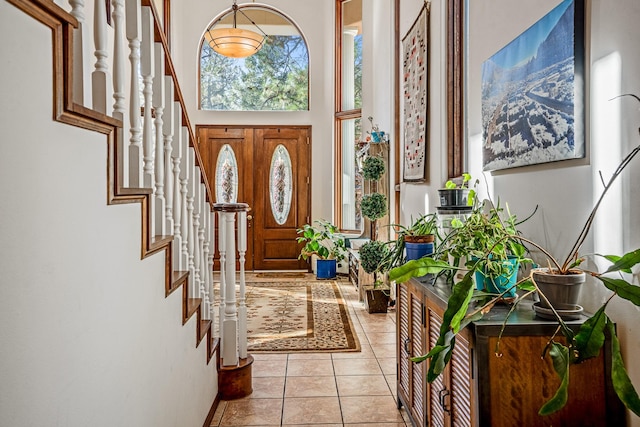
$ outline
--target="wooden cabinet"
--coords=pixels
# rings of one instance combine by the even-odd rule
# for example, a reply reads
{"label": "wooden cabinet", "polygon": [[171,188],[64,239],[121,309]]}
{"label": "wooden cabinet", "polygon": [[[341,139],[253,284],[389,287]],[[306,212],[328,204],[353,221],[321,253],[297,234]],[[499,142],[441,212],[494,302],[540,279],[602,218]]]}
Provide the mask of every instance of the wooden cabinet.
{"label": "wooden cabinet", "polygon": [[[397,287],[397,341],[398,371],[397,384],[398,406],[405,406],[414,426],[463,427],[488,426],[492,427],[531,426],[596,426],[625,424],[625,412],[610,383],[610,356],[608,342],[599,356],[579,365],[571,366],[570,377],[569,400],[564,408],[551,416],[541,417],[537,413],[541,406],[555,393],[560,382],[548,358],[543,361],[539,357],[557,326],[556,322],[537,319],[531,307],[531,303],[522,302],[507,322],[498,348],[498,340],[509,306],[496,307],[483,319],[468,326],[458,334],[452,358],[442,375],[430,384],[426,384],[427,361],[417,365],[408,359],[425,353],[437,342],[449,292],[446,286],[427,284],[414,279]],[[580,326],[582,320],[566,322],[574,329]]]}

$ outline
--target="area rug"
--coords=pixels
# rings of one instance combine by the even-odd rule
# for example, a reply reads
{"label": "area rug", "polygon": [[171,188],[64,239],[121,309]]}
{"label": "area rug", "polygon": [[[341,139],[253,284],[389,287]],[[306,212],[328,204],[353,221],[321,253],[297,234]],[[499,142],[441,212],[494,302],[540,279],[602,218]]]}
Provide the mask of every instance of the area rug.
{"label": "area rug", "polygon": [[246,303],[248,311],[248,347],[250,352],[337,352],[360,351],[360,345],[349,316],[348,309],[336,281],[307,280],[309,281],[250,282],[246,283]]}

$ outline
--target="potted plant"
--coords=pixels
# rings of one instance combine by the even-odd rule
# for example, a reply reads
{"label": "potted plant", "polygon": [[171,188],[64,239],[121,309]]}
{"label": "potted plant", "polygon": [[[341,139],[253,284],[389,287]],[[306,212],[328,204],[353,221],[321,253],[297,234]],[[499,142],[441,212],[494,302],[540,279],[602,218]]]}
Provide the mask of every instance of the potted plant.
{"label": "potted plant", "polygon": [[305,260],[314,255],[317,257],[316,266],[316,277],[319,279],[331,279],[336,277],[337,263],[345,259],[346,253],[345,239],[338,232],[338,228],[326,220],[321,219],[314,221],[313,225],[307,223],[301,228],[297,230],[297,234],[300,235],[297,239],[298,243],[304,243],[299,257]]}
{"label": "potted plant", "polygon": [[[387,198],[382,194],[377,192],[373,192],[363,196],[360,202],[360,206],[362,215],[370,220],[374,224],[373,228],[375,229],[375,221],[385,216],[387,212]],[[384,160],[378,156],[367,156],[363,162],[362,174],[364,179],[374,182],[377,182],[382,176],[386,169]],[[375,238],[372,234],[372,239]]]}
{"label": "potted plant", "polygon": [[391,246],[386,264],[387,270],[398,266],[406,261],[420,258],[424,256],[432,254],[435,246],[435,238],[437,230],[437,216],[434,214],[425,214],[420,216],[408,226],[397,224],[389,225],[396,231],[396,239],[390,242]]}
{"label": "potted plant", "polygon": [[359,251],[360,264],[364,271],[374,276],[374,285],[365,286],[365,304],[369,313],[386,313],[389,301],[389,292],[390,288],[388,284],[384,282],[385,262],[389,255],[389,248],[387,244],[383,242],[373,240],[364,244]]}
{"label": "potted plant", "polygon": [[[516,280],[520,264],[532,262],[525,257],[526,249],[517,237],[519,234],[516,228],[522,222],[517,222],[516,216],[510,213],[507,205],[505,219],[501,216],[504,212],[502,208],[498,207],[485,208],[485,203],[477,205],[465,221],[453,220],[451,224],[452,230],[445,238],[443,242],[443,253],[450,258],[452,265],[457,266],[461,263],[468,269],[473,271],[477,290],[492,294],[501,294],[503,298],[514,298],[516,294]],[[535,211],[525,221],[534,215]]]}
{"label": "potted plant", "polygon": [[[633,285],[620,272],[631,272],[631,268],[640,263],[640,248],[622,255],[609,255],[603,256],[613,263],[605,271],[588,271],[580,268],[585,258],[580,255],[580,250],[589,232],[598,209],[611,186],[640,150],[639,144],[620,163],[607,182],[603,180],[604,188],[568,254],[561,263],[542,245],[515,233],[509,237],[536,248],[544,254],[548,268],[534,270],[516,285],[528,293],[516,299],[515,304],[531,293],[537,292],[541,300],[545,302],[550,314],[558,323],[558,328],[544,349],[543,356],[549,356],[561,381],[556,394],[539,409],[539,415],[549,415],[563,408],[568,398],[570,366],[598,356],[609,334],[611,345],[610,372],[614,391],[625,406],[640,417],[640,399],[627,373],[622,357],[614,323],[606,314],[606,308],[616,296],[640,307],[640,287]],[[482,317],[489,312],[495,303],[495,298],[478,308],[471,303],[473,291],[473,270],[469,270],[460,281],[453,286],[436,345],[426,355],[412,359],[416,362],[430,359],[427,380],[432,382],[442,373],[452,354],[455,343],[455,336],[467,323]],[[587,318],[576,332],[565,323],[562,302],[550,301],[549,294],[554,293],[539,285],[546,276],[559,283],[567,279],[575,284],[582,282],[583,275],[595,278],[603,286],[613,292],[598,310]],[[404,281],[413,276],[429,273],[435,274],[454,267],[441,260],[428,257],[411,262],[416,264],[410,267],[408,263],[390,271],[390,280]],[[564,337],[563,341],[555,340],[558,333]],[[639,101],[637,96],[631,95]]]}
{"label": "potted plant", "polygon": [[[463,172],[461,184],[457,184],[452,180],[446,181],[444,188],[438,190],[441,208],[451,209],[454,208],[463,208],[472,206],[475,198],[475,189],[470,188],[469,184],[472,178],[470,174]],[[478,181],[477,179],[474,185],[477,185]]]}

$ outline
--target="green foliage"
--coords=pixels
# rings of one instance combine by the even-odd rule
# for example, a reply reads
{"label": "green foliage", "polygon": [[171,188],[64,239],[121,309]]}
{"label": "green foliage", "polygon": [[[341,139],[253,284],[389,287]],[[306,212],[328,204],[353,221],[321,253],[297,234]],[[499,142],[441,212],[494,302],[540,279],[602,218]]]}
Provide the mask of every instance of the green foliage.
{"label": "green foliage", "polygon": [[553,397],[543,405],[543,406],[539,411],[539,415],[550,415],[563,407],[566,403],[568,399],[569,373],[569,366],[570,362],[569,355],[569,349],[565,346],[559,343],[553,342],[549,353],[552,359],[554,369],[561,379],[561,384]]}
{"label": "green foliage", "polygon": [[493,279],[502,275],[509,275],[514,267],[506,261],[510,258],[515,258],[518,263],[526,263],[532,261],[525,257],[526,249],[518,240],[517,221],[516,216],[510,213],[507,205],[506,216],[503,220],[501,215],[505,213],[501,207],[492,208],[485,214],[483,205],[478,205],[464,222],[460,221],[452,221],[453,230],[443,239],[444,254],[453,258],[455,266],[461,260],[465,261],[465,266],[470,269],[481,272],[486,277]]}
{"label": "green foliage", "polygon": [[607,321],[610,334],[612,338],[612,364],[611,366],[613,387],[616,393],[625,406],[632,411],[638,416],[640,416],[640,398],[631,381],[626,370],[622,357],[620,349],[620,345],[613,322]]}
{"label": "green foliage", "polygon": [[383,262],[388,255],[389,250],[388,247],[385,243],[378,241],[369,241],[362,246],[358,251],[360,260],[360,264],[364,270],[366,272],[370,274],[375,273],[382,272]]}
{"label": "green foliage", "polygon": [[374,193],[364,195],[362,198],[360,203],[362,215],[371,220],[371,222],[381,218],[385,216],[387,212],[387,199],[383,194],[374,192]]}
{"label": "green foliage", "polygon": [[343,260],[346,255],[346,248],[343,236],[338,233],[338,228],[325,220],[321,219],[314,221],[314,225],[306,224],[301,228],[297,230],[297,234],[300,235],[297,239],[298,243],[305,243],[301,251],[299,258],[306,260],[311,256],[315,254],[321,259],[336,259],[338,262]]}
{"label": "green foliage", "polygon": [[381,157],[377,156],[367,156],[364,161],[362,168],[363,178],[367,180],[376,181],[380,179],[385,172],[385,162]]}
{"label": "green foliage", "polygon": [[463,173],[462,176],[462,182],[459,186],[452,180],[448,180],[445,184],[445,188],[447,189],[464,188],[469,188],[469,183],[471,180],[471,175],[467,173]]}

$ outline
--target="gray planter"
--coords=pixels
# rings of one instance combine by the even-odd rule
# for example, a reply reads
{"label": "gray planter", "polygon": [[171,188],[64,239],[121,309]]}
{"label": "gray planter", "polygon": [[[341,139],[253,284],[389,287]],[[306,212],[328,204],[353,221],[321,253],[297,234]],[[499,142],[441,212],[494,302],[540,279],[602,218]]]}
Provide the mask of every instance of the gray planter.
{"label": "gray planter", "polygon": [[[558,310],[565,310],[570,307],[578,307],[578,300],[582,286],[586,279],[586,273],[576,270],[574,274],[568,274],[564,275],[548,273],[548,269],[538,269],[533,272],[533,278],[541,291],[546,297],[551,305]],[[541,296],[539,305],[545,308],[551,308]]]}

